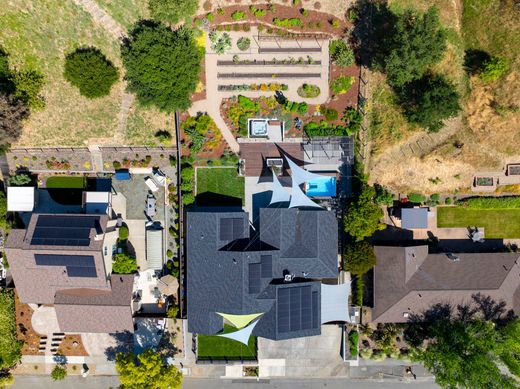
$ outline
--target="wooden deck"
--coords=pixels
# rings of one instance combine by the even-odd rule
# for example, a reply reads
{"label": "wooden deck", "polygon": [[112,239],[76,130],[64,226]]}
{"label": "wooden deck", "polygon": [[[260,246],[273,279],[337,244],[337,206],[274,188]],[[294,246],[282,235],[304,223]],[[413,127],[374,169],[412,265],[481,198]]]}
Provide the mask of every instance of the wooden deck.
{"label": "wooden deck", "polygon": [[[304,155],[302,143],[291,142],[291,143],[254,142],[248,143],[245,142],[240,144],[240,152],[241,158],[245,160],[245,175],[249,177],[257,177],[271,175],[270,171],[267,167],[265,162],[267,158],[278,158],[283,157],[282,152],[286,153],[292,160],[300,166],[304,166]],[[285,160],[284,161],[283,170],[282,175],[289,175],[290,168]]]}

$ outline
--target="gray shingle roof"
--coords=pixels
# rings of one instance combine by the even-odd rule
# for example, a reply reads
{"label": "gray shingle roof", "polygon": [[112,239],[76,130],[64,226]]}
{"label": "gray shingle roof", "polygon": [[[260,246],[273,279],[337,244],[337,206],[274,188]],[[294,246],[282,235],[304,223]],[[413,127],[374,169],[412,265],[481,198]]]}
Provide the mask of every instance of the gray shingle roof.
{"label": "gray shingle roof", "polygon": [[[321,210],[305,210],[274,208],[260,209],[260,234],[249,233],[248,215],[243,212],[189,212],[187,218],[187,267],[188,321],[189,331],[193,333],[214,334],[223,329],[223,318],[214,312],[238,314],[264,313],[254,331],[255,335],[273,339],[284,339],[296,337],[315,335],[320,333],[319,325],[309,329],[280,333],[277,330],[276,298],[278,289],[302,285],[307,282],[315,292],[320,293],[320,282],[315,279],[337,277],[337,223],[334,214]],[[239,219],[244,229],[234,236],[237,240],[231,242],[221,240],[221,219]],[[271,277],[265,274],[269,266],[264,266],[264,272],[262,276],[262,256],[266,262],[266,256],[271,256],[272,260]],[[290,284],[283,283],[284,274],[293,274],[297,279]],[[250,284],[250,274],[255,280],[255,285]]]}
{"label": "gray shingle roof", "polygon": [[371,317],[374,322],[407,322],[406,313],[420,313],[436,303],[450,303],[454,305],[471,302],[471,295],[480,292],[498,301],[504,300],[508,308],[520,312],[520,255],[515,253],[476,253],[454,254],[451,259],[445,254],[428,254],[428,246],[404,247],[391,247],[375,246],[377,261],[374,271],[374,306]]}

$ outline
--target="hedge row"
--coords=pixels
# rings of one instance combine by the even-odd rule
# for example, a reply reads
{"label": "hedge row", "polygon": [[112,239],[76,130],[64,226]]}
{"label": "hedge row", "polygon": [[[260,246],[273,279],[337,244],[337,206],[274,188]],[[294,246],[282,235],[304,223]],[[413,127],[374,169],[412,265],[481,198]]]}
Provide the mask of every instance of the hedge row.
{"label": "hedge row", "polygon": [[457,201],[457,205],[473,209],[513,209],[520,208],[520,196],[507,196],[505,197],[477,197],[464,199]]}

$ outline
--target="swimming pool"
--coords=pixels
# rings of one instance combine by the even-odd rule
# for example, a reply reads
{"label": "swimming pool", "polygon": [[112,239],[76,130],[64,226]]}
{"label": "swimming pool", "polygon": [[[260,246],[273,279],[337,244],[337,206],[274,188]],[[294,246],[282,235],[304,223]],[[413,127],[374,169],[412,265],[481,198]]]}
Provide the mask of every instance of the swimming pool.
{"label": "swimming pool", "polygon": [[321,197],[332,197],[336,196],[336,177],[330,176],[332,177],[323,177],[311,180],[306,183],[306,193],[308,196]]}

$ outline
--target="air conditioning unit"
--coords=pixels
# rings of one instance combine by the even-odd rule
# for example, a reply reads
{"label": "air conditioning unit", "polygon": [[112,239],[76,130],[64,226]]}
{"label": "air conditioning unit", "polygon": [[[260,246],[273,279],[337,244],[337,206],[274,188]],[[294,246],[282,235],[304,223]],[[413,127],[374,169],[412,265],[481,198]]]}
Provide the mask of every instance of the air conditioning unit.
{"label": "air conditioning unit", "polygon": [[283,164],[283,159],[281,158],[267,158],[266,161],[267,166],[270,167],[282,168]]}
{"label": "air conditioning unit", "polygon": [[286,274],[284,277],[284,281],[287,282],[292,282],[293,278],[293,275],[291,274]]}

